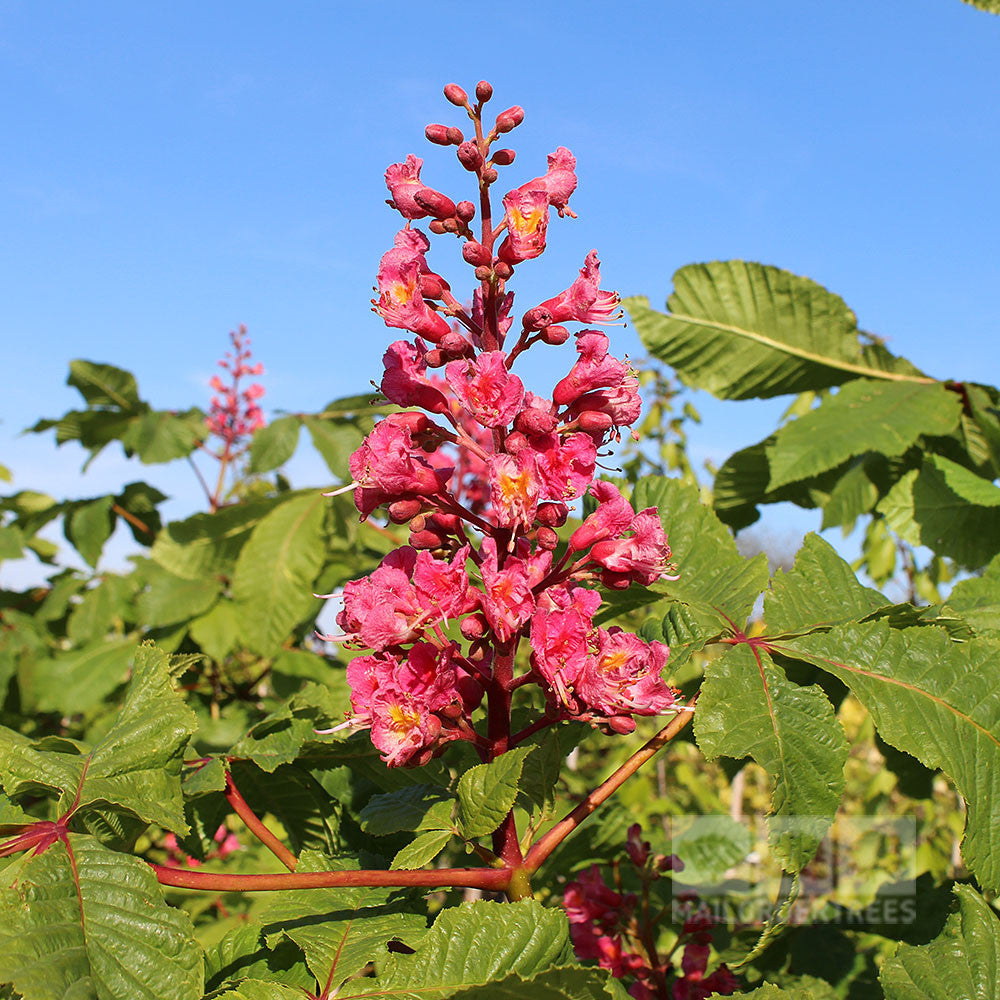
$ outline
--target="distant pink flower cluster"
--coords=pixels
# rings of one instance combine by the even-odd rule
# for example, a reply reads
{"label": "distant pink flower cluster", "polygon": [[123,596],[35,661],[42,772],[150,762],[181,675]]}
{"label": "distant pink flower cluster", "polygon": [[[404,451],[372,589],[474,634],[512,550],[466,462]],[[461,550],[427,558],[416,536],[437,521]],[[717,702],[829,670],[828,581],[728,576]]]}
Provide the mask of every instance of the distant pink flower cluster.
{"label": "distant pink flower cluster", "polygon": [[616,977],[633,979],[629,994],[637,1000],[703,1000],[713,994],[730,995],[741,986],[725,964],[721,964],[709,975],[705,975],[711,950],[711,931],[715,923],[707,908],[694,906],[697,897],[690,893],[681,897],[685,917],[672,952],[683,944],[680,976],[666,957],[661,958],[655,948],[660,929],[655,925],[664,911],[657,906],[657,917],[650,918],[649,887],[667,871],[682,871],[684,866],[677,856],[652,855],[649,842],[642,841],[640,825],[634,824],[628,830],[626,852],[640,879],[644,896],[642,901],[637,893],[615,891],[606,884],[598,866],[593,865],[565,887],[563,899],[576,955],[583,960],[595,960]]}
{"label": "distant pink flower cluster", "polygon": [[[594,625],[602,598],[593,583],[614,589],[651,584],[670,572],[670,551],[656,508],[636,512],[615,485],[595,480],[602,449],[640,416],[638,380],[627,361],[612,356],[606,333],[588,326],[575,334],[576,360],[546,397],[528,390],[513,365],[521,353],[536,344],[563,345],[571,336],[565,324],[605,324],[620,317],[618,294],[600,287],[600,261],[593,250],[569,288],[524,312],[514,338],[513,295],[507,287],[516,267],[545,250],[550,211],[575,218],[568,203],[577,185],[575,157],[562,146],[549,156],[547,171],[502,196],[503,215],[494,221],[489,190],[516,155],[493,144],[523,121],[523,109],[512,106],[487,131],[481,113],[493,90],[485,81],[477,85],[475,103],[454,83],[445,88],[449,102],[466,109],[476,132],[468,138],[456,127],[430,124],[425,133],[432,144],[456,146],[459,161],[476,179],[476,202],[454,200],[421,180],[423,160],[412,155],[385,171],[390,203],[406,220],[379,264],[373,309],[388,326],[409,331],[415,339],[394,341],[384,355],[383,396],[405,410],[381,420],[350,459],[351,489],[362,520],[382,508],[392,523],[410,525],[409,545],[389,554],[369,577],[346,584],[337,621],[345,635],[325,638],[372,652],[353,660],[348,671],[353,712],[347,724],[367,728],[388,765],[423,764],[452,740],[469,740],[488,761],[531,734],[510,732],[510,695],[525,683],[541,686],[547,706],[530,731],[571,718],[623,734],[635,729],[635,718],[676,710],[676,692],[661,679],[669,649],[618,629]],[[467,306],[456,299],[447,280],[427,263],[432,239],[412,224],[424,218],[431,235],[454,235],[477,282]],[[597,506],[576,531],[559,533],[575,504],[589,493]],[[515,677],[515,654],[522,638],[531,644],[527,670]],[[471,717],[486,696],[489,732],[479,732]]]}
{"label": "distant pink flower cluster", "polygon": [[[213,837],[216,847],[206,855],[206,860],[221,859],[242,848],[238,837],[223,824],[219,826]],[[202,862],[181,850],[176,837],[174,833],[167,833],[164,838],[163,845],[169,856],[171,862],[175,864],[182,864],[186,867],[194,869],[201,866]]]}
{"label": "distant pink flower cluster", "polygon": [[213,396],[208,417],[206,421],[209,431],[221,439],[224,454],[230,455],[238,449],[241,442],[265,423],[263,413],[257,402],[266,392],[261,384],[253,383],[244,389],[240,389],[240,380],[247,376],[257,376],[264,372],[262,363],[249,364],[251,356],[250,342],[245,325],[241,324],[238,330],[229,334],[234,351],[227,352],[224,358],[218,361],[218,366],[229,373],[228,385],[219,375],[214,375],[210,381],[210,385],[217,395]]}

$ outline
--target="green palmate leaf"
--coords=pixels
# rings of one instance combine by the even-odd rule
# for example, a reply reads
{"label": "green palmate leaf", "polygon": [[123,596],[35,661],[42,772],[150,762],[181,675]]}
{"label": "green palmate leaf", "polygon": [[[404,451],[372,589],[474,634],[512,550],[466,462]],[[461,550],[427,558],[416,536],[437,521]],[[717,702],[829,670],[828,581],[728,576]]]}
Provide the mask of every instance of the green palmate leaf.
{"label": "green palmate leaf", "polygon": [[492,762],[472,767],[461,776],[457,788],[460,805],[461,828],[465,837],[470,840],[490,834],[497,828],[513,807],[518,791],[518,785],[525,757],[534,749],[530,746],[515,748],[502,755]]}
{"label": "green palmate leaf", "polygon": [[880,498],[880,489],[872,477],[868,460],[862,459],[849,465],[847,470],[838,480],[830,492],[828,501],[823,505],[822,529],[837,526],[852,527],[859,516],[872,510]]}
{"label": "green palmate leaf", "polygon": [[161,526],[161,520],[156,506],[168,498],[147,483],[139,481],[127,484],[115,502],[132,517],[122,517],[136,541],[147,546],[152,543]]}
{"label": "green palmate leaf", "polygon": [[774,780],[770,826],[771,848],[786,871],[799,871],[812,858],[835,813],[845,786],[843,770],[848,751],[845,735],[826,695],[818,686],[803,687],[793,683],[765,652],[741,644],[708,665],[695,717],[695,733],[698,745],[710,760],[722,755],[739,759],[750,755]]}
{"label": "green palmate leaf", "polygon": [[948,606],[969,622],[978,635],[1000,640],[1000,556],[996,556],[989,564],[981,577],[963,580],[956,584],[948,598]]}
{"label": "green palmate leaf", "polygon": [[[770,984],[765,984],[751,991],[731,995],[738,997],[742,1000],[817,1000],[828,994],[818,994],[810,988],[780,987]],[[713,993],[709,999],[722,998],[722,994]]]}
{"label": "green palmate leaf", "polygon": [[135,639],[118,639],[111,641],[100,641],[82,649],[43,660],[37,664],[34,680],[35,695],[34,707],[36,711],[72,714],[93,708],[127,680],[130,666],[135,654]]}
{"label": "green palmate leaf", "polygon": [[278,419],[256,431],[253,436],[249,454],[249,472],[256,474],[264,473],[284,465],[293,455],[297,447],[302,420],[296,416],[285,416]]}
{"label": "green palmate leaf", "polygon": [[303,418],[303,423],[309,433],[314,446],[320,454],[333,474],[341,478],[346,474],[349,456],[362,444],[365,433],[354,421],[341,419],[323,419],[319,417],[308,416]]}
{"label": "green palmate leaf", "polygon": [[190,629],[191,636],[199,645],[204,653],[217,662],[221,662],[236,646],[239,638],[239,626],[235,608],[231,602],[223,600],[218,602],[205,614],[191,622]]}
{"label": "green palmate leaf", "polygon": [[[252,920],[238,925],[216,944],[205,951],[205,986],[210,990],[243,980],[277,981],[285,985],[311,989],[316,981],[305,966],[301,950],[291,941],[283,941],[273,950],[267,948],[262,942],[263,928],[259,922]],[[251,984],[241,982],[240,989],[249,988]],[[296,1000],[304,1000],[301,991],[296,996]]]}
{"label": "green palmate leaf", "polygon": [[316,610],[316,601],[311,594],[312,585],[323,564],[325,552],[324,520],[326,500],[320,493],[292,498],[277,507],[258,524],[240,554],[233,578],[233,592],[242,642],[263,656],[273,655],[294,629]]}
{"label": "green palmate leaf", "polygon": [[1000,890],[1000,828],[995,821],[995,803],[1000,800],[1000,673],[996,644],[979,639],[954,644],[940,628],[915,628],[898,631],[881,622],[843,625],[836,632],[815,634],[774,643],[780,653],[811,662],[845,682],[871,714],[882,739],[932,768],[945,771],[969,804],[963,858],[985,889]]}
{"label": "green palmate leaf", "polygon": [[135,453],[144,464],[164,463],[188,456],[207,435],[204,412],[196,407],[180,413],[169,411],[151,411],[144,413],[131,423],[121,439],[127,451]]}
{"label": "green palmate leaf", "polygon": [[[621,983],[605,970],[575,966],[552,967],[529,978],[514,974],[483,985],[477,985],[446,994],[432,988],[431,997],[448,997],[453,1000],[545,1000],[628,1000],[628,995]],[[423,989],[408,989],[404,987],[387,995],[400,1000],[416,1000],[427,995]]]}
{"label": "green palmate leaf", "polygon": [[106,407],[129,411],[135,411],[140,404],[136,380],[132,374],[112,365],[92,362],[84,360],[72,360],[70,364],[70,374],[67,379],[67,384],[77,389],[82,395],[89,407]]}
{"label": "green palmate leaf", "polygon": [[953,888],[959,903],[959,912],[950,916],[941,934],[926,946],[902,945],[893,957],[887,960],[880,971],[879,978],[887,1000],[951,1000],[956,997],[972,1000],[995,1000],[1000,979],[1000,921],[994,911],[971,886],[958,884]]}
{"label": "green palmate leaf", "polygon": [[331,671],[331,681],[338,680],[330,686],[308,683],[281,706],[255,725],[228,751],[231,758],[251,760],[264,771],[271,772],[281,765],[297,760],[307,743],[336,746],[338,742],[333,735],[317,736],[314,730],[327,728],[342,720],[349,698],[344,677]]}
{"label": "green palmate leaf", "polygon": [[288,494],[278,497],[266,498],[224,508],[212,513],[199,513],[183,521],[170,523],[158,537],[150,553],[152,559],[168,571],[186,579],[201,580],[217,575],[231,576],[241,549],[255,526],[278,504],[287,501]]}
{"label": "green palmate leaf", "polygon": [[302,1000],[304,991],[300,988],[294,987],[267,980],[253,979],[248,979],[237,986],[218,995],[214,1000]]}
{"label": "green palmate leaf", "polygon": [[443,801],[450,802],[450,797],[439,786],[418,784],[404,787],[391,792],[373,796],[360,811],[361,828],[364,832],[376,836],[381,836],[406,831],[414,831],[420,828],[431,809]]}
{"label": "green palmate leaf", "polygon": [[946,435],[958,425],[961,409],[959,397],[940,384],[900,383],[881,383],[867,379],[858,379],[844,385],[837,394],[826,398],[819,407],[779,429],[767,447],[770,472],[769,491],[793,482],[806,479],[839,466],[849,459],[871,451],[890,456],[900,456],[923,435]]}
{"label": "green palmate leaf", "polygon": [[98,585],[84,593],[82,600],[71,612],[67,622],[67,634],[74,643],[83,644],[94,641],[105,636],[114,620],[122,618],[125,614],[132,588],[131,584],[126,578],[115,576],[105,576],[100,580]]}
{"label": "green palmate leaf", "polygon": [[879,345],[862,343],[855,316],[841,299],[813,281],[770,266],[740,260],[688,265],[674,274],[674,291],[667,301],[668,315],[652,311],[644,297],[628,298],[624,303],[645,345],[656,356],[674,368],[687,384],[707,390],[722,398],[737,399],[774,396],[839,385],[860,375],[892,381],[921,380],[920,373],[904,360],[895,358]]}
{"label": "green palmate leaf", "polygon": [[202,952],[193,939],[191,921],[185,912],[166,906],[152,871],[139,859],[108,850],[89,836],[71,834],[68,845],[59,842],[40,855],[23,857],[4,871],[0,896],[0,982],[9,983],[27,1000],[159,1000],[196,1000],[202,996]]}
{"label": "green palmate leaf", "polygon": [[778,570],[765,601],[764,618],[769,634],[810,630],[846,621],[855,621],[865,618],[880,609],[889,608],[889,602],[877,591],[860,584],[851,568],[836,552],[831,545],[814,533],[808,533],[796,555],[793,569],[786,573]]}
{"label": "green palmate leaf", "polygon": [[0,726],[0,773],[6,793],[13,798],[44,792],[57,795],[60,814],[76,802],[79,810],[109,807],[178,832],[186,831],[179,776],[184,747],[197,726],[196,718],[173,689],[172,671],[166,655],[150,645],[142,645],[135,654],[131,679],[120,714],[102,739],[92,747],[71,740],[51,737],[34,741]]}
{"label": "green palmate leaf", "polygon": [[0,560],[8,560],[21,558],[24,545],[24,537],[22,533],[16,526],[6,525],[0,525]]}
{"label": "green palmate leaf", "polygon": [[[529,812],[536,812],[543,817],[551,816],[556,808],[556,790],[565,758],[570,749],[560,738],[560,730],[554,727],[535,736],[529,744],[533,749],[524,764],[519,783],[520,802]],[[566,743],[570,742],[569,737],[564,737]]]}
{"label": "green palmate leaf", "polygon": [[444,848],[453,836],[453,830],[432,830],[417,835],[412,842],[397,852],[390,866],[394,870],[418,870],[433,861]]}
{"label": "green palmate leaf", "polygon": [[1000,488],[958,464],[938,455],[929,455],[920,468],[904,475],[877,506],[890,528],[911,544],[927,546],[938,554],[947,556],[970,568],[982,566],[1000,551]]}
{"label": "green palmate leaf", "polygon": [[[331,992],[336,995],[338,986],[359,973],[372,961],[381,962],[388,957],[388,941],[402,941],[412,948],[424,937],[426,925],[426,917],[404,911],[405,901],[391,889],[364,887],[298,890],[278,893],[263,916],[265,940],[272,945],[284,935],[303,950],[310,970],[320,984],[329,983]],[[336,859],[314,852],[304,852],[296,871],[343,871],[359,867],[355,860]]]}
{"label": "green palmate leaf", "polygon": [[[372,983],[367,981],[353,985],[364,988],[347,990],[339,996],[423,997],[432,1000],[450,998],[500,980],[512,974],[527,978],[563,963],[570,957],[566,916],[560,909],[546,909],[533,900],[509,904],[483,902],[469,903],[442,911],[413,955],[395,956],[384,974]],[[533,992],[523,991],[521,996],[535,996]]]}
{"label": "green palmate leaf", "polygon": [[966,3],[976,7],[981,10],[996,14],[1000,14],[1000,0],[962,0]]}
{"label": "green palmate leaf", "polygon": [[152,560],[144,562],[142,572],[145,579],[145,588],[136,601],[136,610],[138,621],[147,626],[158,627],[186,621],[207,611],[217,599],[221,588],[220,580],[214,578],[198,579],[188,579],[171,573]]}
{"label": "green palmate leaf", "polygon": [[978,428],[986,454],[983,458],[991,464],[994,475],[1000,475],[1000,407],[996,388],[965,383],[963,387],[966,392],[971,414]]}
{"label": "green palmate leaf", "polygon": [[65,517],[64,532],[66,537],[90,566],[96,567],[104,545],[114,530],[115,518],[111,510],[114,498],[107,495],[75,506]]}

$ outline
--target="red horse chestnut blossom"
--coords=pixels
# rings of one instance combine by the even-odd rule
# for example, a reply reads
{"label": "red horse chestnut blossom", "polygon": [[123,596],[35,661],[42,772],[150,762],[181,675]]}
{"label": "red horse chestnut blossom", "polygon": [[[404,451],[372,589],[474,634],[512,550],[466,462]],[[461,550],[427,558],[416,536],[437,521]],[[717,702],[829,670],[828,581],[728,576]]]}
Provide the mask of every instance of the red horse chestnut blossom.
{"label": "red horse chestnut blossom", "polygon": [[[636,513],[616,487],[594,479],[604,448],[639,417],[638,381],[627,361],[613,356],[608,335],[590,327],[576,331],[576,359],[547,394],[528,391],[514,367],[521,353],[537,344],[562,345],[571,335],[565,324],[602,324],[620,317],[618,293],[600,288],[600,261],[593,250],[569,287],[525,312],[511,344],[514,270],[545,251],[551,212],[575,219],[568,203],[577,186],[575,157],[562,146],[549,156],[546,172],[508,190],[502,197],[503,215],[494,220],[493,188],[516,154],[492,144],[524,120],[519,106],[501,113],[490,130],[481,117],[492,89],[482,82],[475,106],[457,84],[445,89],[450,102],[468,111],[475,135],[439,123],[427,126],[426,137],[438,146],[455,146],[458,161],[476,180],[472,200],[454,199],[423,182],[423,160],[411,154],[385,171],[390,204],[405,220],[379,264],[374,310],[387,325],[415,335],[388,346],[380,388],[386,399],[408,410],[382,419],[350,459],[351,489],[362,520],[383,509],[390,522],[409,525],[409,544],[389,554],[370,576],[345,585],[335,641],[368,653],[352,660],[346,674],[352,691],[348,726],[370,728],[372,741],[390,766],[423,764],[456,739],[470,742],[487,762],[546,726],[576,720],[616,734],[633,731],[636,717],[674,712],[677,693],[662,680],[669,649],[617,628],[601,629],[594,620],[603,599],[596,583],[618,590],[636,582],[648,586],[669,572],[670,550],[656,509]],[[459,239],[461,261],[473,269],[475,285],[465,306],[452,295],[450,283],[429,267],[431,236]],[[545,704],[529,727],[511,732],[511,704],[517,690],[530,684],[541,688]],[[567,540],[558,534],[574,503],[590,491],[597,508]],[[428,235],[413,224],[429,217]]]}

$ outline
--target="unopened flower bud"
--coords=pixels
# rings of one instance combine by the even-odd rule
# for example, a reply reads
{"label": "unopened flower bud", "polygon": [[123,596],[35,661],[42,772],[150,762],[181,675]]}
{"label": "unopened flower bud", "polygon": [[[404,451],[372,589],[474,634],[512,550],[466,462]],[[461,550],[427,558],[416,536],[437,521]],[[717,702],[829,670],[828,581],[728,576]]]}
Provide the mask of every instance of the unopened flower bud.
{"label": "unopened flower bud", "polygon": [[389,518],[393,523],[399,524],[403,524],[411,520],[420,513],[422,505],[421,501],[416,499],[403,499],[395,501],[388,505],[387,510]]}
{"label": "unopened flower bud", "polygon": [[548,502],[540,504],[537,509],[536,518],[540,524],[550,527],[559,527],[566,523],[569,511],[568,506],[564,503],[558,502]]}
{"label": "unopened flower bud", "polygon": [[459,107],[464,107],[468,102],[468,96],[462,87],[454,83],[449,83],[444,88],[444,95],[449,102]]}
{"label": "unopened flower bud", "polygon": [[472,352],[472,345],[470,341],[460,333],[456,332],[450,332],[442,337],[439,343],[439,347],[442,353],[446,353],[453,358],[463,356]]}
{"label": "unopened flower bud", "polygon": [[547,551],[552,551],[559,545],[559,539],[557,534],[552,528],[545,526],[537,528],[536,539],[539,547]]}
{"label": "unopened flower bud", "polygon": [[439,710],[439,714],[445,719],[451,721],[457,721],[464,713],[464,706],[456,701]]}
{"label": "unopened flower bud", "polygon": [[411,523],[411,531],[419,532],[425,530],[427,522],[428,515],[423,513],[419,513],[413,517]]}
{"label": "unopened flower bud", "polygon": [[484,281],[489,279],[493,273],[492,269],[489,266],[481,265],[476,267],[474,274],[477,279],[481,281]]}
{"label": "unopened flower bud", "polygon": [[446,363],[447,359],[444,352],[439,349],[436,348],[428,350],[424,356],[424,360],[429,368],[440,368]]}
{"label": "unopened flower bud", "polygon": [[449,145],[450,141],[448,137],[448,127],[442,124],[430,124],[425,127],[425,136],[430,142],[441,145]]}
{"label": "unopened flower bud", "polygon": [[505,449],[511,454],[515,454],[530,446],[525,434],[515,431],[508,435],[505,440]]}
{"label": "unopened flower bud", "polygon": [[493,88],[491,84],[484,80],[482,80],[477,83],[475,90],[475,94],[478,101],[482,103],[488,102],[493,97]]}
{"label": "unopened flower bud", "polygon": [[489,168],[484,171],[482,176],[485,183],[490,184],[494,183],[498,178],[498,172],[493,168]]}
{"label": "unopened flower bud", "polygon": [[487,621],[482,613],[477,613],[464,618],[460,626],[462,635],[469,640],[473,640],[478,639],[485,635],[488,629],[488,625]]}
{"label": "unopened flower bud", "polygon": [[501,133],[509,132],[522,123],[524,119],[524,110],[519,106],[514,106],[498,114],[496,122],[496,130]]}
{"label": "unopened flower bud", "polygon": [[441,534],[456,534],[460,527],[460,520],[456,515],[437,512],[431,515],[428,519],[427,525],[428,529],[433,530]]}
{"label": "unopened flower bud", "polygon": [[442,547],[444,543],[444,537],[433,531],[429,530],[415,532],[411,531],[409,543],[414,549],[434,549]]}
{"label": "unopened flower bud", "polygon": [[483,156],[476,142],[471,140],[468,140],[461,143],[458,147],[456,154],[461,164],[469,171],[475,171],[483,164]]}
{"label": "unopened flower bud", "polygon": [[491,158],[493,163],[500,166],[507,166],[513,163],[516,155],[514,150],[505,148],[493,152]]}
{"label": "unopened flower bud", "polygon": [[392,415],[392,423],[397,426],[405,426],[413,438],[431,431],[435,426],[431,420],[423,413],[417,412],[400,412]]}
{"label": "unopened flower bud", "polygon": [[601,575],[601,581],[603,585],[610,589],[617,590],[623,590],[628,589],[632,581],[630,573],[624,572],[615,572],[608,570],[604,570]]}
{"label": "unopened flower bud", "polygon": [[581,413],[577,419],[578,426],[582,430],[589,433],[593,433],[597,432],[602,433],[608,430],[612,425],[612,418],[609,414],[599,411],[589,410]]}
{"label": "unopened flower bud", "polygon": [[421,188],[413,194],[414,200],[419,206],[437,219],[446,219],[455,216],[455,205],[453,201],[442,193],[430,188]]}
{"label": "unopened flower bud", "polygon": [[419,284],[422,297],[432,299],[439,299],[443,297],[444,292],[450,288],[447,282],[437,274],[429,273],[419,274]]}
{"label": "unopened flower bud", "polygon": [[452,126],[447,128],[447,138],[450,143],[457,146],[464,141],[464,136],[461,130],[454,126]]}
{"label": "unopened flower bud", "polygon": [[514,422],[515,430],[528,434],[540,435],[550,433],[555,429],[557,422],[555,416],[550,412],[534,407],[528,407],[516,415]]}
{"label": "unopened flower bud", "polygon": [[504,261],[500,261],[494,266],[494,270],[498,277],[504,280],[509,279],[513,273],[513,267]]}
{"label": "unopened flower bud", "polygon": [[462,248],[462,257],[469,263],[477,266],[490,264],[492,259],[489,251],[480,243],[474,240],[470,240],[465,243]]}
{"label": "unopened flower bud", "polygon": [[550,325],[553,318],[551,311],[544,306],[539,305],[528,310],[524,315],[522,319],[522,323],[525,330],[540,330]]}
{"label": "unopened flower bud", "polygon": [[445,229],[443,224],[440,220],[434,219],[429,222],[428,227],[432,233],[440,235],[445,233]]}
{"label": "unopened flower bud", "polygon": [[568,329],[560,325],[549,325],[540,331],[540,338],[544,343],[555,346],[561,345],[567,341],[569,337],[569,333]]}
{"label": "unopened flower bud", "polygon": [[452,233],[457,233],[459,226],[457,219],[453,217],[442,220],[445,232]]}
{"label": "unopened flower bud", "polygon": [[474,204],[470,201],[461,201],[456,206],[456,216],[464,222],[469,222],[475,215],[476,209]]}
{"label": "unopened flower bud", "polygon": [[620,735],[627,735],[635,731],[636,727],[635,721],[629,716],[612,716],[608,721],[609,728]]}

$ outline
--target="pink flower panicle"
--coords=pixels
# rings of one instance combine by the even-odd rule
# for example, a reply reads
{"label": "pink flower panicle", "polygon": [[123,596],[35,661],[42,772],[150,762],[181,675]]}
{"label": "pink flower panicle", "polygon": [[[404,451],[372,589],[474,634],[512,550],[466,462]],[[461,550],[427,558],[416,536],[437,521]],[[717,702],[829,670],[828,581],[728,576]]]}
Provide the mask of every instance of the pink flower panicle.
{"label": "pink flower panicle", "polygon": [[212,398],[206,423],[210,433],[220,438],[222,443],[221,454],[231,456],[240,449],[245,439],[266,423],[258,401],[266,392],[262,385],[255,382],[244,388],[240,387],[241,378],[263,374],[264,370],[262,363],[249,364],[252,354],[245,324],[229,334],[233,349],[218,361],[218,366],[229,373],[228,384],[217,374],[212,377],[209,384],[216,394]]}
{"label": "pink flower panicle", "polygon": [[[629,994],[637,1000],[703,1000],[713,994],[730,995],[740,988],[740,983],[724,963],[706,976],[715,920],[705,905],[698,906],[695,893],[678,893],[674,898],[682,902],[684,920],[670,955],[682,945],[680,969],[675,968],[667,957],[660,958],[655,945],[660,932],[650,912],[662,912],[660,906],[650,907],[650,888],[667,871],[682,871],[684,866],[678,857],[652,854],[650,842],[642,841],[640,824],[633,824],[627,832],[626,853],[641,884],[641,893],[616,891],[608,886],[596,864],[578,875],[564,890],[563,903],[570,925],[571,939],[578,959],[595,961],[618,978],[632,979]],[[621,873],[616,868],[616,884],[621,882]]]}
{"label": "pink flower panicle", "polygon": [[[538,726],[576,719],[618,734],[633,731],[636,717],[675,712],[677,693],[661,679],[669,649],[622,630],[595,625],[601,597],[594,583],[620,589],[637,582],[647,586],[668,573],[671,553],[656,509],[635,512],[616,487],[595,479],[600,452],[639,416],[638,381],[627,362],[612,356],[607,335],[591,326],[618,319],[618,293],[601,288],[598,253],[589,253],[579,274],[565,290],[528,310],[515,326],[510,282],[516,268],[545,252],[551,213],[576,218],[568,203],[577,185],[575,157],[562,146],[549,156],[546,172],[508,190],[494,214],[490,191],[516,154],[492,145],[522,122],[525,112],[516,106],[501,113],[491,129],[483,120],[483,107],[493,90],[483,81],[474,106],[456,84],[445,92],[473,117],[474,136],[452,126],[429,124],[425,135],[435,146],[455,146],[460,164],[475,177],[472,200],[453,199],[422,180],[423,160],[411,154],[385,171],[390,204],[405,220],[379,264],[374,310],[390,328],[408,330],[413,338],[394,341],[385,353],[381,392],[405,411],[380,421],[350,459],[353,497],[362,520],[383,509],[390,522],[409,525],[409,544],[389,554],[369,577],[346,584],[337,621],[344,634],[328,638],[367,653],[351,661],[347,676],[352,692],[349,726],[367,729],[389,766],[423,764],[454,740],[471,741],[486,761],[518,742],[509,729],[510,697],[515,688],[533,683],[543,690],[547,704]],[[547,396],[529,392],[513,369],[519,354],[537,344],[562,345],[571,335],[565,324],[582,324],[575,338],[577,358]],[[456,236],[476,282],[467,306],[453,297],[449,283],[428,264],[432,236]],[[570,505],[590,491],[598,507],[565,544],[556,531],[567,521]],[[531,644],[527,673],[513,677],[515,653],[522,638]],[[488,733],[480,732],[472,717],[485,696],[490,702]],[[413,224],[424,219],[430,235]]]}

